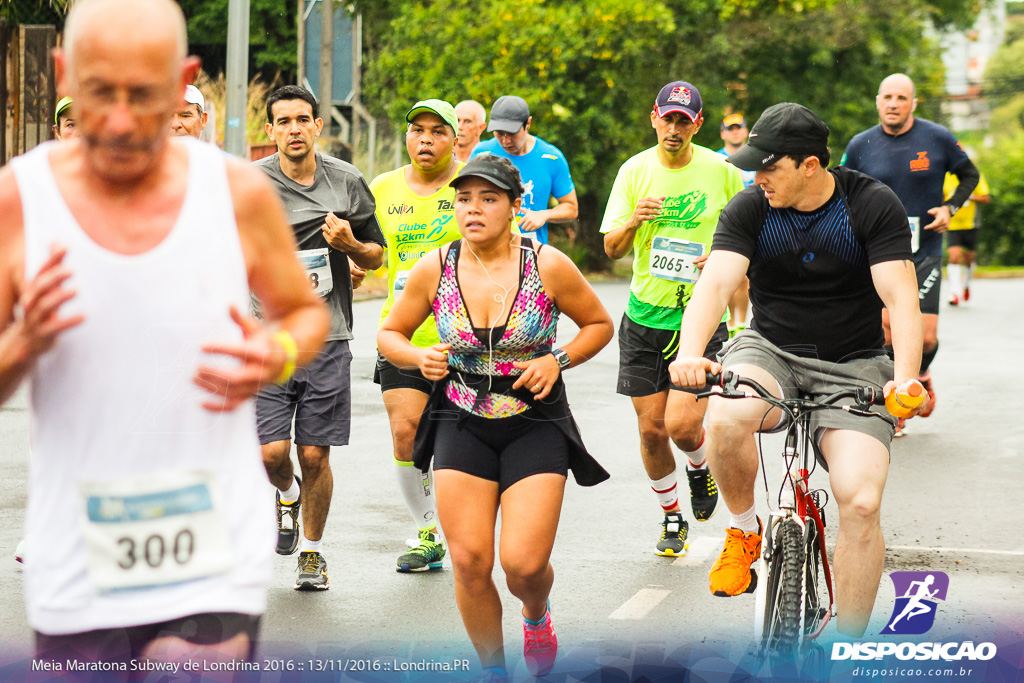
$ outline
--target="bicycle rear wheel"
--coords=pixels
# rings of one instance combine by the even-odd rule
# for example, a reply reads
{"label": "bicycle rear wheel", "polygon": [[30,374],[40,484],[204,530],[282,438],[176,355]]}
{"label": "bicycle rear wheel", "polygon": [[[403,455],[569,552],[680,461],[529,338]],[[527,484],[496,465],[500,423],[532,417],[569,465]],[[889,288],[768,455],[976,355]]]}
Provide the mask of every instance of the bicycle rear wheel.
{"label": "bicycle rear wheel", "polygon": [[763,603],[763,616],[761,620],[761,632],[760,649],[762,655],[788,659],[796,654],[802,638],[803,584],[805,573],[805,548],[803,531],[794,519],[783,519],[775,527],[773,551],[768,563],[763,600],[758,599],[758,610]]}

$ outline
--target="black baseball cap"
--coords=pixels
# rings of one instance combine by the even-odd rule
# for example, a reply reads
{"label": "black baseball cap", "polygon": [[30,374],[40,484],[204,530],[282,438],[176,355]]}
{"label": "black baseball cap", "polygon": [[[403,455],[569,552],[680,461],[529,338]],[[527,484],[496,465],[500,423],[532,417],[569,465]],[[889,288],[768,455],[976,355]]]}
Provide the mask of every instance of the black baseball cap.
{"label": "black baseball cap", "polygon": [[522,186],[509,170],[489,160],[487,155],[482,155],[469,161],[450,182],[449,186],[457,189],[463,180],[473,177],[485,179],[501,189],[512,192],[517,198],[522,195]]}
{"label": "black baseball cap", "polygon": [[728,157],[728,161],[742,170],[755,171],[767,168],[784,156],[799,154],[828,154],[829,129],[815,113],[802,105],[787,102],[774,105],[765,110],[751,130],[745,147]]}
{"label": "black baseball cap", "polygon": [[492,106],[490,113],[490,119],[486,132],[496,132],[517,133],[526,123],[530,117],[529,107],[523,98],[512,95],[506,95],[498,98]]}
{"label": "black baseball cap", "polygon": [[698,89],[693,85],[684,81],[676,81],[667,84],[661,89],[655,101],[654,112],[659,119],[673,112],[680,111],[684,113],[693,121],[700,117],[702,112],[702,100]]}

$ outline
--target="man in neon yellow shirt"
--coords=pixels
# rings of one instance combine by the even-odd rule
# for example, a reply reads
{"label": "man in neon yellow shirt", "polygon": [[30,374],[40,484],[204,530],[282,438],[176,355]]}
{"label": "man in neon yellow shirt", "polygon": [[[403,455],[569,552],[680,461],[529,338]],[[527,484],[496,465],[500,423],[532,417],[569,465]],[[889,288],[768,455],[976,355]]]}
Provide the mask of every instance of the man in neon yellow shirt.
{"label": "man in neon yellow shirt", "polygon": [[[686,453],[692,512],[697,521],[706,521],[713,515],[718,499],[717,487],[706,466],[703,421],[707,400],[696,401],[691,394],[671,390],[668,368],[677,351],[681,317],[710,246],[719,215],[729,200],[744,188],[739,171],[720,154],[690,142],[703,123],[701,97],[696,87],[681,80],[663,86],[656,99],[651,119],[659,144],[630,158],[618,171],[601,227],[606,253],[616,260],[634,251],[633,272],[629,300],[618,334],[620,353],[617,393],[631,397],[638,418],[642,459],[653,489],[664,511],[661,536],[655,549],[658,555],[679,556],[686,554],[688,527],[678,503],[676,464],[670,441]],[[706,355],[713,360],[729,336],[724,320],[706,349]]]}
{"label": "man in neon yellow shirt", "polygon": [[[990,190],[984,175],[981,175],[977,186],[966,203],[951,217],[947,237],[947,245],[949,260],[947,268],[948,279],[953,289],[949,302],[952,307],[970,299],[970,280],[974,270],[980,220],[978,203],[990,203]],[[951,198],[960,181],[954,174],[946,173],[944,187],[944,195],[947,200]]]}
{"label": "man in neon yellow shirt", "polygon": [[[455,190],[448,185],[462,165],[454,156],[458,125],[455,111],[450,103],[435,98],[419,102],[408,112],[406,142],[411,163],[374,179],[369,186],[376,200],[377,216],[388,245],[389,291],[380,316],[382,321],[402,294],[410,269],[424,254],[460,238],[454,214]],[[405,501],[418,526],[419,544],[397,559],[398,572],[418,572],[441,567],[446,550],[436,526],[436,506],[430,474],[424,475],[412,464],[413,445],[420,417],[433,385],[417,369],[399,369],[379,354],[373,380],[380,385],[391,428],[398,479]],[[440,342],[432,314],[411,338],[416,346],[427,347]]]}

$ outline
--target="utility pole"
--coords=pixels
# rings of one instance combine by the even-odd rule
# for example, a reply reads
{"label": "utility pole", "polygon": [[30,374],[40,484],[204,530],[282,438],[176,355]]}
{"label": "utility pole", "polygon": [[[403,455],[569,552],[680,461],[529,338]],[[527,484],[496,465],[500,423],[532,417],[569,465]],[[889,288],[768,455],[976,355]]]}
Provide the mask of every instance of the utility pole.
{"label": "utility pole", "polygon": [[247,119],[248,53],[250,4],[250,0],[229,0],[227,58],[225,121],[225,133],[224,138],[226,151],[241,158],[246,158],[248,153],[246,137]]}
{"label": "utility pole", "polygon": [[333,102],[332,91],[333,69],[334,17],[334,0],[322,0],[321,9],[321,30],[319,100],[320,117],[324,119],[325,144],[329,144],[331,139],[331,131],[333,127]]}

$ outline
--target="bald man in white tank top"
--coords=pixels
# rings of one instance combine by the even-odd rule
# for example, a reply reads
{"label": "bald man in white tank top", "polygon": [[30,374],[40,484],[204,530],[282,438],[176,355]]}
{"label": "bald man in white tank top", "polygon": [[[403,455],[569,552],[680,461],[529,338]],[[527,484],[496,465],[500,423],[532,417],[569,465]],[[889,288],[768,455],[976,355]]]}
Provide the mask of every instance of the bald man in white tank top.
{"label": "bald man in white tank top", "polygon": [[[27,614],[40,658],[103,661],[125,671],[137,660],[226,660],[252,658],[271,571],[274,511],[256,437],[253,397],[260,388],[284,379],[315,355],[325,337],[328,318],[292,255],[296,246],[279,202],[262,172],[228,160],[212,146],[169,140],[170,120],[200,65],[186,55],[185,22],[172,0],[79,0],[68,17],[63,50],[54,54],[60,91],[72,95],[79,140],[44,144],[0,170],[0,402],[8,399],[25,377],[29,379],[33,454],[26,521],[27,563],[24,575]],[[244,316],[251,288],[264,303],[265,325]]]}

